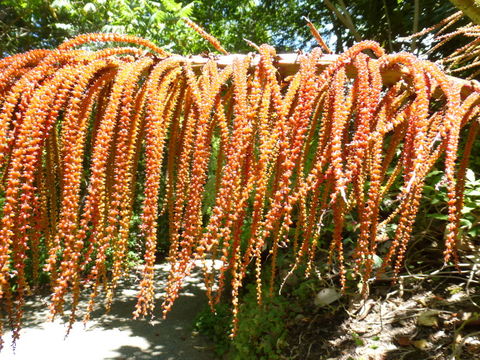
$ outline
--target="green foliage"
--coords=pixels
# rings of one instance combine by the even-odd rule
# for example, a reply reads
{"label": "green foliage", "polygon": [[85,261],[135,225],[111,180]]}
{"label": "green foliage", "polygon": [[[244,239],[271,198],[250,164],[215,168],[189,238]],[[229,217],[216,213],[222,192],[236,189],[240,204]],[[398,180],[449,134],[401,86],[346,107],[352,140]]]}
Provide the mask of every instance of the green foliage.
{"label": "green foliage", "polygon": [[4,0],[0,6],[1,30],[0,42],[2,55],[20,52],[40,47],[50,48],[56,46],[65,39],[81,33],[94,32],[113,32],[140,36],[149,39],[171,51],[178,52],[196,52],[200,50],[197,40],[190,42],[191,31],[181,22],[181,17],[188,17],[192,15],[193,3],[189,3],[185,6],[174,0],[162,0],[158,1],[142,0],[56,0],[52,1],[36,0]]}
{"label": "green foliage", "polygon": [[472,238],[480,238],[480,178],[476,178],[474,172],[470,169],[468,169],[466,179],[466,188],[465,193],[464,206],[462,210],[461,229],[463,230],[464,234],[469,236]]}
{"label": "green foliage", "polygon": [[232,359],[238,360],[245,359],[278,359],[285,352],[287,333],[285,324],[287,319],[288,313],[289,302],[285,297],[275,296],[265,296],[263,303],[260,307],[256,301],[256,290],[253,284],[247,289],[247,293],[243,299],[244,303],[240,310],[239,321],[239,325],[237,335],[233,342],[233,354]]}
{"label": "green foliage", "polygon": [[[272,360],[277,359],[284,359],[288,351],[288,343],[289,325],[295,324],[297,315],[303,317],[302,313],[309,312],[313,309],[313,300],[320,287],[319,280],[315,278],[303,279],[304,268],[299,270],[297,275],[293,275],[294,281],[285,283],[283,294],[278,294],[278,283],[275,291],[270,295],[267,290],[263,292],[262,304],[258,305],[255,283],[246,286],[245,292],[241,297],[238,328],[234,339],[230,338],[232,316],[230,306],[224,303],[216,305],[214,313],[208,308],[198,314],[195,324],[196,330],[208,337],[214,342],[216,353],[226,359],[233,360],[256,359]],[[334,309],[328,306],[328,311]]]}
{"label": "green foliage", "polygon": [[[355,42],[353,35],[346,29],[344,24],[329,10],[323,1],[273,0],[253,0],[240,2],[232,0],[220,1],[205,0],[196,2],[192,17],[223,42],[228,51],[252,51],[242,40],[246,38],[259,44],[266,42],[274,46],[280,51],[294,51],[298,49],[309,49],[317,45],[302,17],[307,17],[315,24],[322,35],[337,53],[343,51]],[[372,1],[368,0],[347,1],[331,0],[340,9],[340,3],[344,2],[357,30],[363,39],[375,40],[390,51],[410,50],[411,41],[401,42],[398,37],[413,34],[413,2],[393,0]],[[456,10],[447,0],[425,0],[420,2],[419,21],[421,27],[430,27]]]}
{"label": "green foliage", "polygon": [[[460,221],[460,235],[472,239],[477,239],[480,235],[480,178],[476,177],[473,169],[467,169],[465,185],[464,206],[462,210],[462,217]],[[419,221],[426,221],[430,219],[429,223],[445,223],[448,218],[447,211],[445,205],[447,200],[444,184],[443,171],[435,170],[429,174],[427,183],[424,188],[425,196],[423,204],[425,210],[427,214],[425,219],[419,218]],[[429,226],[428,228],[431,229],[437,228]]]}
{"label": "green foliage", "polygon": [[[273,0],[225,1],[202,0],[190,1],[160,0],[3,0],[0,4],[0,50],[3,55],[20,52],[40,47],[54,47],[68,37],[87,32],[115,32],[138,35],[151,40],[169,50],[179,53],[196,53],[213,49],[179,19],[184,15],[194,20],[219,39],[228,51],[235,52],[253,51],[243,39],[248,39],[258,44],[269,43],[281,51],[307,50],[317,45],[302,17],[309,17],[336,52],[341,52],[355,42],[352,35],[322,1]],[[410,50],[410,41],[402,42],[397,37],[410,35],[413,30],[413,4],[409,1],[386,0],[380,1],[361,0],[345,4],[362,39],[376,40],[391,51]],[[456,10],[447,0],[425,0],[420,3],[419,23],[424,27],[431,26]],[[340,9],[341,1],[331,1]]]}
{"label": "green foliage", "polygon": [[231,342],[228,335],[231,330],[231,324],[232,316],[230,308],[226,303],[220,303],[215,306],[215,312],[212,312],[210,308],[208,307],[198,313],[195,322],[195,330],[212,340],[215,345],[215,352],[219,355],[225,355],[230,350]]}
{"label": "green foliage", "polygon": [[252,284],[247,287],[246,293],[242,300],[239,316],[239,326],[235,337],[231,341],[228,336],[231,331],[231,310],[225,305],[218,305],[214,314],[208,308],[200,313],[196,322],[196,330],[214,340],[216,351],[220,356],[226,354],[226,358],[234,360],[251,359],[278,359],[285,351],[287,331],[285,325],[288,314],[289,302],[285,297],[279,296],[270,297],[266,294],[261,307],[257,303],[255,286]]}

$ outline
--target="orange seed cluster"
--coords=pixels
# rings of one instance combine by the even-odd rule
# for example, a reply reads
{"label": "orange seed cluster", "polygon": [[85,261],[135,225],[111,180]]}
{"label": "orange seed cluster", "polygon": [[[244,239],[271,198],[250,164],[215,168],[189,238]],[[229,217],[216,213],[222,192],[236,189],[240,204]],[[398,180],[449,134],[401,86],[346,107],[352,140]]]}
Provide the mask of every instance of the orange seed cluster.
{"label": "orange seed cluster", "polygon": [[[387,224],[397,225],[381,269],[399,275],[419,207],[426,175],[444,154],[448,202],[445,261],[455,257],[466,166],[478,125],[479,92],[463,95],[459,86],[431,63],[406,53],[387,55],[375,42],[367,41],[354,45],[323,71],[316,65],[322,54],[320,47],[299,57],[300,69],[289,80],[281,79],[275,66],[275,50],[266,44],[258,47],[260,60],[255,66],[250,56],[239,58],[223,69],[211,59],[198,72],[186,57],[172,56],[148,41],[130,36],[106,34],[86,34],[66,42],[54,50],[36,50],[0,60],[0,166],[3,203],[0,232],[0,297],[4,302],[17,338],[25,298],[37,285],[40,272],[48,274],[52,288],[51,316],[64,313],[67,294],[72,293],[71,322],[75,321],[81,291],[91,292],[86,318],[102,288],[109,307],[118,282],[125,273],[135,200],[142,195],[140,241],[144,250],[143,276],[134,316],[145,316],[154,310],[158,216],[167,216],[170,247],[168,258],[171,267],[162,310],[167,313],[180,292],[184,280],[200,262],[203,268],[210,305],[217,303],[230,278],[235,331],[238,312],[238,295],[250,268],[255,272],[259,303],[262,299],[264,254],[270,263],[270,289],[274,288],[279,251],[292,251],[294,261],[291,271],[306,262],[307,273],[313,269],[318,248],[327,244],[330,264],[338,269],[340,283],[345,286],[344,236],[346,224],[354,222],[359,225],[349,237],[355,237],[354,266],[365,282],[373,273],[373,259]],[[123,47],[92,51],[73,48],[94,41],[123,42],[147,48]],[[472,131],[457,169],[457,153],[460,129],[470,123]],[[403,74],[392,83],[384,83],[381,75],[401,66]],[[144,183],[137,187],[139,163],[145,164]],[[395,181],[401,184],[397,193],[390,191]],[[221,266],[215,270],[208,261],[218,260]]]}

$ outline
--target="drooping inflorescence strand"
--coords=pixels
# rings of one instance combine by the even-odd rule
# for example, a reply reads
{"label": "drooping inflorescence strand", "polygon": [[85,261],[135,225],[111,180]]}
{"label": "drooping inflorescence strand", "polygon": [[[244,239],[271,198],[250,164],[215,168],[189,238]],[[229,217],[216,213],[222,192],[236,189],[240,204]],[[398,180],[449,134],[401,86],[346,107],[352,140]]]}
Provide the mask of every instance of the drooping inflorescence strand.
{"label": "drooping inflorescence strand", "polygon": [[[320,47],[297,57],[298,71],[283,79],[276,51],[269,45],[254,46],[259,55],[223,57],[232,63],[171,55],[145,39],[117,34],[85,34],[63,43],[56,50],[36,50],[0,60],[0,189],[4,196],[0,232],[0,293],[16,340],[22,319],[22,304],[42,278],[49,278],[52,294],[50,308],[53,317],[70,307],[70,325],[76,320],[82,293],[89,294],[85,320],[103,291],[107,309],[112,304],[116,288],[129,267],[129,252],[133,250],[144,257],[134,317],[153,314],[156,296],[155,272],[161,243],[169,242],[167,260],[170,266],[162,307],[165,316],[179,295],[185,280],[198,265],[203,270],[207,296],[212,309],[225,295],[232,302],[232,336],[236,331],[241,310],[239,297],[246,282],[254,279],[260,304],[267,286],[271,294],[287,281],[280,276],[280,258],[291,261],[287,277],[300,270],[310,277],[321,261],[331,267],[344,291],[349,285],[346,272],[349,266],[364,285],[373,279],[376,256],[384,260],[379,272],[388,272],[396,279],[402,268],[429,172],[433,167],[444,166],[447,193],[444,261],[458,260],[457,244],[468,160],[478,130],[479,88],[474,81],[468,83],[449,77],[433,64],[406,53],[387,55],[375,41],[358,42],[324,68]],[[476,39],[450,58],[460,72],[470,69],[462,51],[477,51]],[[226,54],[219,42],[188,20],[184,20],[220,52]],[[90,50],[92,42],[126,42],[128,46]],[[461,157],[457,160],[462,129],[469,129]],[[458,30],[467,36],[480,33],[475,27]],[[442,23],[442,31],[458,19],[456,15]],[[442,35],[441,41],[449,41],[454,35]],[[391,237],[385,246],[377,245]]]}
{"label": "drooping inflorescence strand", "polygon": [[183,17],[182,20],[191,28],[199,34],[206,40],[218,51],[223,54],[227,54],[229,53],[225,50],[217,39],[208,33],[201,27],[190,19],[186,17]]}

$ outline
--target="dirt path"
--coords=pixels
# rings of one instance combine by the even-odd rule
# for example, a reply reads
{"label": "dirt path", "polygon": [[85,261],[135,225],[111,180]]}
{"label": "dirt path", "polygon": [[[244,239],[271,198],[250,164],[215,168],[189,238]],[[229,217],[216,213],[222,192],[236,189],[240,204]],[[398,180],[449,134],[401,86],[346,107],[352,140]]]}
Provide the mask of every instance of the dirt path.
{"label": "dirt path", "polygon": [[[11,348],[11,336],[9,332],[4,335],[5,347],[0,353],[0,360],[26,360],[39,359],[58,360],[62,359],[77,360],[102,360],[107,359],[138,360],[156,359],[167,360],[187,359],[202,360],[211,360],[215,359],[211,344],[201,337],[192,334],[192,328],[195,316],[206,304],[202,280],[199,272],[186,279],[185,287],[173,307],[166,320],[160,318],[133,320],[131,315],[135,305],[138,283],[133,277],[122,283],[110,312],[105,314],[101,300],[86,327],[81,322],[75,324],[69,336],[65,339],[66,324],[63,320],[48,321],[48,297],[34,297],[27,302],[25,321],[15,354]],[[162,291],[164,286],[168,268],[165,264],[157,266],[157,300],[163,297]],[[160,310],[155,312],[159,316]]]}

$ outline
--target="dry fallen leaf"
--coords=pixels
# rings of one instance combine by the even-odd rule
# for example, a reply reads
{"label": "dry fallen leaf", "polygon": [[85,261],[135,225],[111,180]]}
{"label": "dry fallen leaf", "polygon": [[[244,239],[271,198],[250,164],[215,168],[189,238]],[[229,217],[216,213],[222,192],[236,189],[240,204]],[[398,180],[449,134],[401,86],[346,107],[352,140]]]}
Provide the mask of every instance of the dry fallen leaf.
{"label": "dry fallen leaf", "polygon": [[417,322],[419,325],[431,327],[437,327],[438,325],[438,321],[437,314],[438,316],[438,311],[432,310],[427,310],[420,314],[417,319]]}
{"label": "dry fallen leaf", "polygon": [[409,346],[411,343],[411,341],[409,337],[408,336],[404,336],[400,335],[395,338],[397,342],[400,346]]}
{"label": "dry fallen leaf", "polygon": [[428,348],[428,344],[427,340],[423,339],[419,339],[421,340],[412,341],[413,346],[414,346],[418,349],[422,350],[426,350]]}
{"label": "dry fallen leaf", "polygon": [[328,305],[338,300],[341,296],[341,295],[336,289],[332,288],[324,288],[317,294],[314,300],[315,305],[320,307]]}

